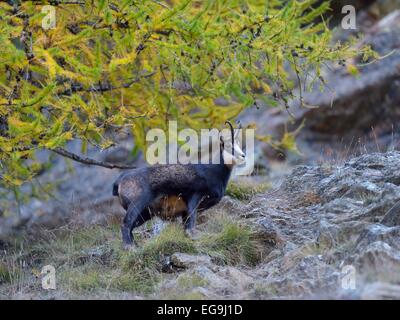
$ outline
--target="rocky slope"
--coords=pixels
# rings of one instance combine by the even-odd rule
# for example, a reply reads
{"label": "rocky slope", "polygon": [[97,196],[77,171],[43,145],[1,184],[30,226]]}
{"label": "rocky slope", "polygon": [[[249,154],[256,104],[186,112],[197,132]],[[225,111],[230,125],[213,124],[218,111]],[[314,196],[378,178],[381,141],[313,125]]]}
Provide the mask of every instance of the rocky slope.
{"label": "rocky slope", "polygon": [[187,264],[189,273],[194,273],[210,284],[205,288],[197,288],[207,296],[217,298],[222,295],[237,298],[369,298],[400,298],[400,152],[367,154],[351,160],[341,165],[327,165],[316,167],[303,166],[295,168],[279,187],[257,196],[247,205],[226,198],[222,205],[232,214],[249,219],[269,240],[269,249],[262,263],[251,269],[247,268],[218,267],[202,256],[198,262],[192,257],[177,257],[180,264]]}
{"label": "rocky slope", "polygon": [[[206,298],[258,299],[307,298],[362,299],[400,298],[400,152],[394,152],[366,154],[342,163],[326,163],[320,166],[298,166],[280,183],[264,193],[255,195],[250,201],[245,202],[226,196],[218,206],[205,213],[199,223],[200,236],[194,240],[186,240],[178,234],[149,235],[148,228],[138,230],[143,236],[139,247],[127,256],[120,249],[118,225],[104,236],[105,227],[88,226],[81,234],[74,228],[70,234],[78,234],[73,241],[60,240],[52,233],[45,236],[52,239],[40,251],[37,244],[35,249],[18,256],[19,261],[23,258],[26,271],[37,265],[38,269],[46,261],[52,261],[64,272],[62,278],[69,276],[66,287],[54,293],[43,292],[35,279],[18,284],[18,290],[7,282],[0,286],[0,296],[9,298],[10,292],[24,292],[22,298],[68,298],[72,297],[131,298]],[[134,285],[138,275],[144,279],[145,273],[156,262],[158,266],[151,275],[152,288],[143,292]],[[232,228],[217,228],[219,216],[227,216]],[[128,266],[106,282],[101,277],[115,274],[122,263]],[[99,206],[97,215],[105,217],[109,214],[104,207]],[[7,261],[5,249],[1,260]],[[94,235],[87,236],[92,228]],[[80,247],[74,247],[79,240]],[[61,246],[68,244],[68,250]]]}

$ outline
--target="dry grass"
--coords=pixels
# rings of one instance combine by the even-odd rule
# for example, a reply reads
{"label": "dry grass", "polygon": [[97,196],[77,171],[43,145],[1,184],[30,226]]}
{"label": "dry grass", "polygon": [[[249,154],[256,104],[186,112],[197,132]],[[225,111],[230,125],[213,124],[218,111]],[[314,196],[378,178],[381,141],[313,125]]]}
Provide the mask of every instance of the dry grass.
{"label": "dry grass", "polygon": [[[257,233],[246,223],[228,215],[210,211],[207,222],[199,226],[198,237],[194,240],[186,236],[181,225],[176,223],[170,223],[156,236],[148,236],[152,221],[134,232],[138,245],[133,251],[123,251],[120,237],[119,224],[111,224],[107,226],[94,226],[71,229],[65,228],[49,233],[44,239],[34,242],[22,241],[0,256],[0,298],[47,298],[53,296],[64,299],[96,297],[111,298],[123,293],[128,293],[145,297],[154,294],[157,285],[168,278],[179,276],[162,273],[163,258],[176,252],[210,255],[215,263],[223,265],[255,265],[262,259],[263,253],[262,239],[257,239]],[[41,288],[40,271],[43,265],[52,264],[56,269],[57,291],[49,292]],[[186,288],[203,285],[194,279],[180,279],[178,286]],[[193,293],[195,297],[199,293]]]}

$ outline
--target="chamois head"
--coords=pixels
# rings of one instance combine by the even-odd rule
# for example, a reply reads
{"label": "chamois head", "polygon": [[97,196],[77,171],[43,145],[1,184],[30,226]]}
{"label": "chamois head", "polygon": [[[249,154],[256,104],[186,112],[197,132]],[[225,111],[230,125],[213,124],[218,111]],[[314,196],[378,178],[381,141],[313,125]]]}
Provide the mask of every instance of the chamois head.
{"label": "chamois head", "polygon": [[227,121],[224,123],[228,125],[230,130],[221,130],[220,135],[220,139],[222,154],[223,159],[225,164],[230,165],[240,165],[246,162],[246,158],[245,154],[242,150],[240,142],[239,134],[241,131],[240,127],[235,130],[230,122]]}

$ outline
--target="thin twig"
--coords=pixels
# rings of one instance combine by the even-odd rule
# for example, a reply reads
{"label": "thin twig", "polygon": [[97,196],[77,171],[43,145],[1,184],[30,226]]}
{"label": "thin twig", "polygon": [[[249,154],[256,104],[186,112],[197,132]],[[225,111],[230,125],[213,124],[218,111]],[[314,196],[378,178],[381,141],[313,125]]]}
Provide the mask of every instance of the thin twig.
{"label": "thin twig", "polygon": [[86,157],[84,158],[78,155],[66,150],[62,148],[57,148],[53,149],[48,149],[51,151],[61,156],[69,158],[73,160],[84,164],[89,165],[99,166],[111,169],[133,169],[137,166],[121,165],[115,164],[107,162],[100,161]]}

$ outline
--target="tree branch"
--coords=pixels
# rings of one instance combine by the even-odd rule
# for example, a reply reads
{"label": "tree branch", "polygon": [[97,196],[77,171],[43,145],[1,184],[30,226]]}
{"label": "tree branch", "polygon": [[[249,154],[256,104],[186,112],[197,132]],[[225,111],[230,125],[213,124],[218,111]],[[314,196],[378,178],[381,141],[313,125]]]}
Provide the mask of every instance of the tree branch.
{"label": "tree branch", "polygon": [[[93,159],[85,157],[82,157],[76,154],[59,147],[58,148],[52,149],[46,149],[53,152],[59,155],[70,159],[87,165],[91,165],[103,167],[110,169],[135,169],[136,167],[137,166],[124,165],[120,165],[107,162],[100,161]],[[32,147],[18,147],[20,148],[15,148],[14,147],[13,152],[20,152],[29,151],[33,149]],[[1,152],[5,151],[0,148]]]}
{"label": "tree branch", "polygon": [[95,92],[102,93],[108,91],[110,91],[120,89],[125,89],[129,88],[134,84],[140,81],[140,80],[152,77],[155,73],[156,72],[152,72],[138,77],[126,83],[124,83],[118,86],[113,86],[109,84],[92,85],[90,88],[84,88],[83,86],[77,85],[58,93],[57,95],[62,96],[68,96],[76,92],[92,92],[97,93]]}
{"label": "tree branch", "polygon": [[73,160],[87,165],[91,165],[103,167],[111,169],[134,169],[137,167],[135,166],[123,165],[119,165],[107,162],[104,162],[89,158],[86,157],[84,158],[78,155],[68,151],[62,148],[56,148],[54,149],[48,149],[51,151],[61,156],[69,158]]}

